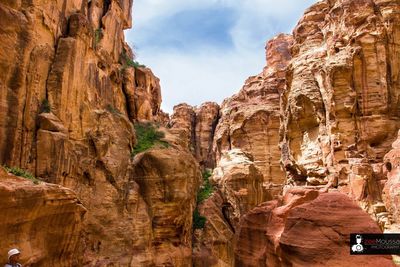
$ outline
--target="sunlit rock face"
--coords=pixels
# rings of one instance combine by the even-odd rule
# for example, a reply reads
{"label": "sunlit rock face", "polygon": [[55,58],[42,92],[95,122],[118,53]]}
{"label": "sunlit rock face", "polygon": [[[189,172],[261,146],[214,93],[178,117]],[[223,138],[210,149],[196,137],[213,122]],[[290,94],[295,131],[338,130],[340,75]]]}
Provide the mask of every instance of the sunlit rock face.
{"label": "sunlit rock face", "polygon": [[185,103],[174,106],[174,111],[169,122],[170,131],[176,135],[179,136],[182,141],[182,145],[188,148],[192,153],[203,169],[215,167],[215,154],[212,150],[212,146],[214,138],[214,134],[219,118],[219,105],[214,102],[206,102],[198,107],[193,107]]}
{"label": "sunlit rock face", "polygon": [[214,144],[213,148],[217,161],[221,158],[224,153],[232,149],[240,149],[244,152],[252,156],[255,164],[263,176],[264,186],[271,196],[277,196],[281,191],[282,187],[285,182],[285,176],[280,167],[280,152],[278,144],[279,140],[280,116],[280,95],[284,89],[285,85],[285,73],[286,67],[291,57],[289,48],[293,41],[291,35],[279,35],[267,43],[266,52],[268,64],[260,74],[249,78],[239,93],[229,98],[225,99],[221,107],[220,115],[221,117],[217,126],[214,138]]}
{"label": "sunlit rock face", "polygon": [[[235,185],[221,175],[226,156],[238,149],[246,154],[263,177],[263,192],[267,192],[266,196],[277,201],[293,187],[313,188],[322,192],[330,192],[335,188],[355,201],[376,220],[380,230],[389,228],[397,221],[396,170],[396,142],[390,153],[386,156],[396,138],[399,125],[398,101],[400,92],[399,74],[400,30],[399,1],[320,1],[307,10],[293,31],[293,35],[279,35],[267,43],[267,65],[262,74],[249,78],[241,91],[223,102],[220,111],[220,118],[215,132],[213,150],[217,163],[213,178],[220,191],[225,204],[233,201],[231,195],[239,198],[245,190],[226,190],[227,185]],[[268,258],[264,247],[270,243],[267,237],[258,241],[234,243],[237,266],[257,266],[261,262],[273,264],[291,264],[301,266],[309,264],[280,254],[275,249]],[[250,219],[244,227],[242,219],[253,212],[265,220],[269,215],[258,211],[265,206],[272,210],[280,205],[267,202],[247,213],[236,215],[235,231],[241,227],[251,229],[254,223],[254,235],[262,237],[265,230],[258,230],[266,225],[261,221]],[[235,241],[219,243],[225,248],[219,251],[206,244],[203,253],[227,263],[226,256]],[[248,203],[248,199],[239,199],[232,207],[232,215]],[[251,176],[242,175],[244,189],[246,184],[257,179],[258,173]],[[272,254],[278,255],[281,259],[269,262]],[[333,266],[340,266],[341,260],[329,262]],[[226,230],[230,225],[226,223],[217,226]],[[206,203],[214,201],[214,205],[219,202],[214,197]],[[246,255],[240,253],[241,249],[248,250]],[[216,217],[210,214],[210,221]],[[330,202],[328,197],[320,197]],[[252,192],[253,199],[258,195]],[[362,214],[360,209],[354,213]],[[232,158],[231,164],[237,164]]]}
{"label": "sunlit rock face", "polygon": [[[394,230],[399,227],[400,221],[400,196],[399,192],[400,188],[400,175],[399,171],[400,163],[400,142],[399,135],[397,139],[393,144],[392,149],[385,155],[384,174],[388,180],[381,180],[384,184],[383,194],[382,196],[385,206],[381,206],[379,211],[378,216],[380,215],[381,219],[383,225],[387,225],[394,221],[394,225]],[[383,208],[385,207],[390,214],[393,219],[390,221],[387,215],[387,211]]]}
{"label": "sunlit rock face", "polygon": [[400,91],[399,74],[399,32],[399,6],[397,1],[321,1],[309,8],[294,30],[294,43],[291,49],[292,60],[288,67],[286,87],[281,102],[282,112],[281,137],[282,160],[288,179],[288,184],[297,185],[319,185],[338,186],[344,192],[348,193],[355,199],[362,201],[366,208],[370,209],[381,200],[381,177],[383,157],[390,149],[399,128],[399,114],[398,103]]}
{"label": "sunlit rock face", "polygon": [[[400,2],[395,0],[321,0],[306,11],[291,35],[281,34],[266,43],[267,65],[260,74],[249,78],[241,90],[220,105],[209,101],[195,108],[186,104],[177,104],[171,117],[160,109],[161,95],[159,80],[150,69],[134,61],[134,53],[125,42],[123,31],[131,26],[132,0],[95,0],[15,1],[5,0],[0,5],[0,155],[0,164],[21,167],[45,182],[38,185],[6,173],[0,168],[0,205],[8,217],[2,223],[0,247],[19,247],[25,252],[21,258],[23,265],[48,266],[302,266],[339,266],[350,265],[373,266],[392,266],[387,257],[348,257],[348,234],[352,232],[376,232],[396,228],[399,220],[398,140],[400,81]],[[162,146],[155,146],[140,153],[132,153],[140,138],[135,126],[149,122],[161,131]],[[201,171],[213,169],[210,181],[214,188],[211,196],[200,203],[195,203],[201,182]],[[205,219],[204,228],[193,230],[193,212],[197,209]],[[17,224],[8,218],[16,218]]]}
{"label": "sunlit rock face", "polygon": [[[0,50],[0,164],[19,167],[28,170],[41,180],[65,186],[77,193],[66,198],[62,190],[50,199],[61,198],[59,206],[43,206],[44,213],[48,208],[50,216],[60,206],[60,216],[54,215],[59,223],[51,226],[55,233],[54,239],[48,239],[45,243],[57,243],[61,248],[44,247],[28,248],[25,253],[32,252],[36,266],[109,266],[117,263],[121,266],[149,266],[170,264],[174,266],[186,266],[191,263],[191,214],[194,208],[200,172],[197,163],[188,151],[172,141],[173,145],[158,152],[142,155],[140,160],[132,158],[131,151],[137,141],[133,124],[144,121],[164,124],[168,123],[168,116],[160,110],[161,96],[159,80],[150,69],[135,62],[133,53],[124,40],[123,31],[131,26],[132,0],[56,1],[3,1],[0,5],[0,36],[2,40]],[[72,203],[70,214],[62,214],[64,207],[77,196],[88,211],[84,219],[76,219]],[[39,222],[41,214],[31,214],[29,210],[23,209],[20,215]],[[22,190],[30,190],[44,199],[50,194],[21,184]],[[19,238],[23,249],[36,244]],[[28,225],[17,233],[23,237],[31,231]],[[14,200],[23,203],[30,200],[17,194]],[[13,228],[11,224],[1,229],[10,235]],[[141,179],[152,176],[156,179],[147,184]],[[44,242],[45,234],[38,233],[37,242]],[[71,222],[71,226],[64,226],[63,217],[66,223]],[[23,257],[23,263],[28,263],[29,258]],[[77,227],[73,227],[73,220],[77,221]],[[174,250],[173,257],[166,256]],[[160,183],[169,184],[165,188]]]}

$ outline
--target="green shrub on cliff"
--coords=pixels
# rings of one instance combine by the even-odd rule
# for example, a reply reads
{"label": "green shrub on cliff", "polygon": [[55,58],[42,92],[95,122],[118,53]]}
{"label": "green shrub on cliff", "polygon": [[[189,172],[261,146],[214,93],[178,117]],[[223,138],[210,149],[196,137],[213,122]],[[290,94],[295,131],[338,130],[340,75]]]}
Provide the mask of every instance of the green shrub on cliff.
{"label": "green shrub on cliff", "polygon": [[103,32],[102,28],[98,28],[100,29],[96,29],[94,32],[93,39],[94,37],[94,47],[96,48],[99,43],[103,37]]}
{"label": "green shrub on cliff", "polygon": [[120,57],[120,60],[124,68],[128,67],[139,68],[145,68],[146,66],[136,61],[129,58],[125,51],[123,51]]}
{"label": "green shrub on cliff", "polygon": [[32,181],[35,184],[39,184],[39,180],[35,177],[29,172],[18,167],[11,167],[4,166],[3,168],[8,172],[20,177],[22,177]]}
{"label": "green shrub on cliff", "polygon": [[211,176],[212,175],[210,171],[209,170],[205,170],[202,175],[203,179],[203,183],[201,186],[197,196],[197,202],[198,204],[210,197],[213,192],[213,187],[210,182],[209,179]]}
{"label": "green shrub on cliff", "polygon": [[206,221],[206,217],[205,217],[201,215],[200,214],[197,207],[193,213],[193,229],[204,229]]}
{"label": "green shrub on cliff", "polygon": [[51,107],[49,102],[48,99],[43,99],[40,106],[39,111],[41,113],[50,113],[51,111]]}
{"label": "green shrub on cliff", "polygon": [[213,187],[210,182],[209,179],[212,175],[210,170],[206,170],[202,173],[203,181],[203,182],[197,194],[197,204],[196,208],[193,213],[193,228],[194,230],[199,229],[203,229],[207,220],[204,216],[200,215],[198,208],[198,205],[211,196],[214,190]]}
{"label": "green shrub on cliff", "polygon": [[151,148],[156,145],[166,148],[169,147],[169,143],[161,139],[165,138],[165,134],[157,129],[153,124],[149,123],[138,123],[134,125],[135,129],[137,141],[137,142],[132,151],[132,156],[134,156]]}

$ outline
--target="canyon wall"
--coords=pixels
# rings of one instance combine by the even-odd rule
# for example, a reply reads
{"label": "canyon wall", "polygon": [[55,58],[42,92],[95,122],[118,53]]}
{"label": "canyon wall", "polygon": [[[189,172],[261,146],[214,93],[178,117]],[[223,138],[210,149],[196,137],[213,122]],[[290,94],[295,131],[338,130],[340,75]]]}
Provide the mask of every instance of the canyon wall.
{"label": "canyon wall", "polygon": [[213,102],[207,102],[198,107],[193,107],[185,103],[180,104],[175,106],[173,113],[169,122],[169,126],[174,134],[179,136],[182,140],[182,145],[189,148],[203,169],[208,168],[215,168],[215,153],[213,153],[212,148],[214,138],[214,134],[219,118],[220,106]]}
{"label": "canyon wall", "polygon": [[[275,211],[279,213],[286,209],[284,199],[291,195],[291,190],[314,190],[320,196],[318,201],[306,198],[303,210],[307,212],[308,206],[313,206],[316,213],[309,214],[314,227],[333,228],[328,219],[321,218],[318,212],[334,213],[349,208],[352,212],[363,216],[371,228],[364,229],[362,223],[353,222],[355,228],[351,229],[345,225],[336,233],[345,237],[352,231],[391,231],[398,228],[398,190],[397,163],[398,145],[396,140],[399,127],[399,103],[400,83],[399,38],[400,2],[396,0],[376,1],[369,0],[351,1],[343,0],[329,1],[318,2],[307,10],[295,28],[292,35],[279,35],[267,43],[267,66],[260,75],[249,78],[239,93],[225,100],[221,106],[219,121],[215,132],[213,150],[216,160],[216,168],[211,179],[215,186],[215,194],[202,205],[201,212],[208,219],[197,245],[199,255],[204,255],[205,262],[198,261],[198,266],[206,266],[207,261],[214,266],[316,266],[322,262],[328,266],[342,266],[348,252],[343,249],[349,240],[343,239],[333,257],[319,257],[330,252],[311,248],[307,253],[297,256],[311,234],[307,230],[310,225],[298,225],[298,234],[304,235],[295,247],[289,243],[297,239],[283,229],[292,227],[287,214],[277,215],[279,219],[270,218]],[[356,264],[373,266],[372,262],[381,260],[385,266],[393,266],[388,259],[371,259]],[[341,203],[336,212],[334,207],[327,207],[331,197]],[[256,168],[250,173],[242,170],[244,162]],[[310,245],[320,242],[332,245],[329,240],[311,240]],[[347,215],[339,215],[341,224]],[[354,202],[358,204],[363,209],[355,208]],[[279,230],[273,228],[279,223]],[[309,254],[310,262],[305,261]]]}
{"label": "canyon wall", "polygon": [[[38,185],[0,170],[0,205],[7,215],[0,232],[6,237],[0,247],[18,246],[22,251],[22,264],[47,267],[56,263],[61,266],[250,266],[343,266],[343,262],[366,266],[393,266],[389,257],[348,258],[350,232],[378,232],[397,229],[399,218],[398,142],[400,80],[400,2],[396,0],[323,0],[308,8],[291,35],[281,34],[266,43],[267,65],[260,74],[249,78],[241,90],[220,105],[209,101],[196,108],[183,103],[176,106],[170,119],[161,109],[161,91],[158,79],[150,69],[134,61],[134,53],[125,42],[123,31],[131,26],[132,0],[98,0],[14,1],[4,0],[0,5],[0,165],[17,166],[30,172],[41,181]],[[137,127],[151,124],[160,143],[144,151],[136,152],[135,148],[142,137]],[[199,200],[199,190],[204,190],[208,182],[201,180],[201,173],[211,169],[209,198]],[[193,214],[196,209],[206,222],[198,229],[193,229]]]}
{"label": "canyon wall", "polygon": [[36,266],[78,266],[78,263],[82,256],[79,248],[84,216],[86,211],[72,190],[56,185],[41,183],[36,185],[31,181],[8,174],[0,166],[0,206],[2,213],[2,217],[0,231],[1,238],[0,245],[3,251],[0,259],[0,264],[5,265],[7,259],[6,254],[8,250],[18,246],[23,252],[21,258],[27,265]]}
{"label": "canyon wall", "polygon": [[[384,161],[384,156],[390,149],[400,127],[398,105],[400,89],[399,76],[399,21],[399,1],[321,1],[308,9],[293,32],[294,40],[291,52],[293,58],[287,70],[287,82],[281,103],[283,114],[280,134],[282,154],[282,164],[286,171],[289,185],[309,185],[335,187],[359,201],[363,208],[372,213],[377,213],[376,208],[383,206],[381,194],[386,179]],[[381,217],[383,225],[387,219]]]}
{"label": "canyon wall", "polygon": [[[40,180],[64,186],[73,190],[87,211],[80,228],[65,227],[65,237],[60,229],[58,239],[52,240],[43,235],[31,240],[19,237],[27,234],[30,226],[18,229],[18,235],[11,235],[9,241],[22,249],[23,263],[28,265],[34,257],[36,266],[49,266],[57,259],[65,259],[65,266],[127,266],[188,266],[191,262],[191,240],[192,218],[200,174],[198,164],[187,148],[166,140],[171,143],[168,147],[152,149],[133,157],[132,150],[137,142],[134,125],[144,121],[163,124],[168,120],[167,115],[160,110],[161,96],[159,80],[150,69],[134,61],[134,54],[124,40],[123,30],[131,27],[132,0],[84,0],[23,1],[1,1],[0,6],[0,37],[3,41],[0,47],[0,165],[17,166],[30,172]],[[64,243],[63,238],[71,240],[71,244],[65,244],[65,251],[59,251],[50,247],[46,250],[40,242],[47,243],[59,240]],[[29,213],[25,208],[20,215],[29,218],[28,223],[39,223],[45,215]],[[65,223],[71,222],[73,216],[54,215],[56,221],[66,219]],[[11,223],[1,230],[10,234],[17,228]],[[8,194],[1,202],[13,201],[12,195]],[[25,190],[41,191],[34,186]],[[0,180],[0,184],[7,187],[7,181]],[[18,204],[30,199],[20,198]],[[79,254],[74,250],[75,246],[79,246]]]}

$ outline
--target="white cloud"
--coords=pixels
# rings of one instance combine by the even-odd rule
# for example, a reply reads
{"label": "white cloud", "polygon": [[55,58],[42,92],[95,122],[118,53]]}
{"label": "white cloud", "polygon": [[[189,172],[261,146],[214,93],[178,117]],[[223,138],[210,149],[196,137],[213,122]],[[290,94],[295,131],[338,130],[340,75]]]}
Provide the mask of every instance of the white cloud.
{"label": "white cloud", "polygon": [[214,51],[208,48],[204,48],[203,51],[195,55],[188,56],[185,54],[180,54],[175,51],[170,51],[166,53],[148,54],[143,53],[142,57],[146,59],[149,66],[153,66],[154,71],[161,78],[161,82],[163,99],[163,107],[167,112],[171,112],[174,105],[183,102],[188,102],[193,105],[198,105],[206,101],[215,101],[219,103],[225,98],[238,91],[244,82],[244,78],[248,72],[255,74],[259,72],[258,66],[263,64],[264,58],[263,53],[259,54],[242,51],[239,53],[235,51],[224,53]]}
{"label": "white cloud", "polygon": [[[198,105],[205,101],[215,101],[219,103],[225,98],[230,96],[239,90],[248,76],[255,75],[262,71],[265,61],[264,43],[269,39],[280,32],[290,32],[306,8],[317,0],[239,0],[135,0],[133,10],[134,30],[127,33],[127,41],[138,46],[138,60],[150,67],[161,80],[164,110],[171,112],[173,106],[182,102],[186,102],[192,105]],[[169,17],[186,10],[203,10],[209,8],[228,8],[237,12],[238,17],[229,31],[233,41],[234,47],[225,49],[211,47],[206,40],[191,50],[180,51],[171,47],[162,47],[152,46],[148,49],[140,45],[140,40],[135,39],[136,36],[150,34],[149,26],[157,28],[157,23],[162,23],[162,18]],[[152,42],[157,43],[156,37]]]}

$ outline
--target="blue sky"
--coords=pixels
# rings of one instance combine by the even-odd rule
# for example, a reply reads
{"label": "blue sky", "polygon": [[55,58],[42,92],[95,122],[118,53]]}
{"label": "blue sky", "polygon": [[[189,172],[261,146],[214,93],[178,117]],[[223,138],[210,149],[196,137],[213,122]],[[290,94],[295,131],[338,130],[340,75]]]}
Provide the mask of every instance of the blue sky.
{"label": "blue sky", "polygon": [[183,102],[193,105],[199,105],[206,101],[214,101],[220,103],[226,98],[239,91],[247,77],[260,73],[265,65],[265,41],[282,32],[290,33],[306,8],[313,4],[316,0],[189,0],[135,0],[133,8],[133,29],[126,31],[126,39],[136,53],[139,62],[151,68],[161,81],[163,101],[162,108],[167,112],[171,113],[173,106]]}

